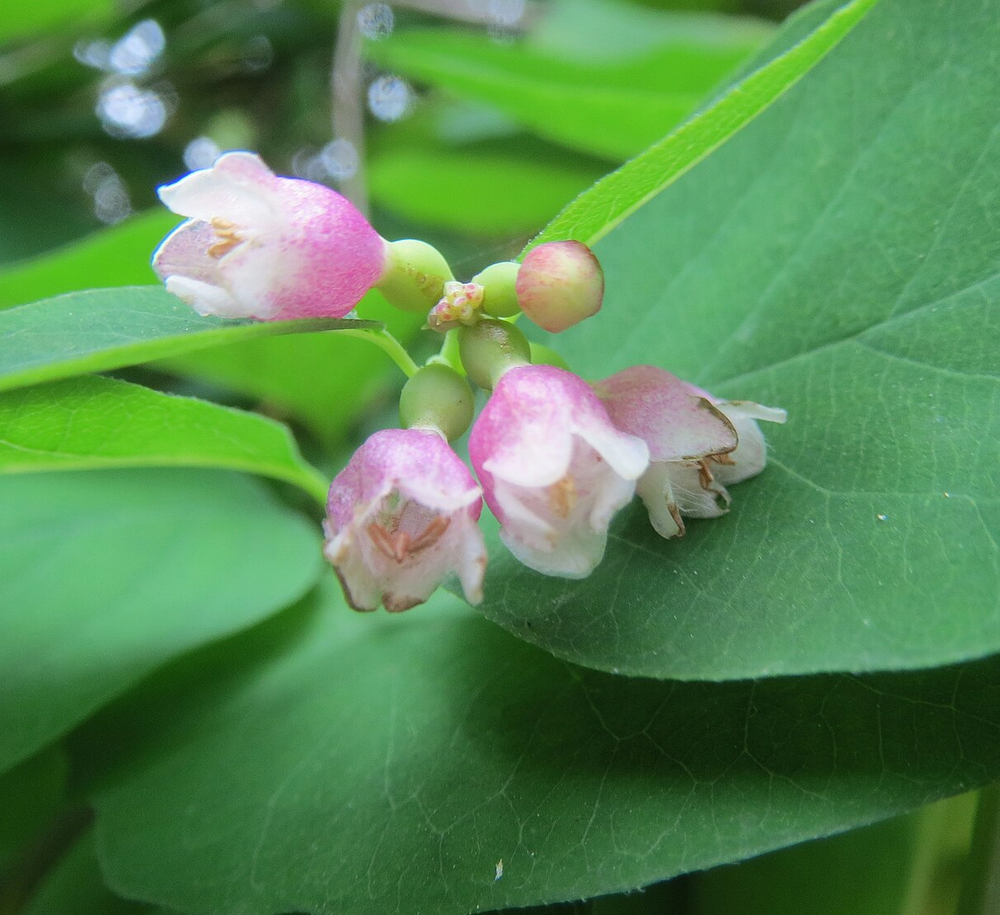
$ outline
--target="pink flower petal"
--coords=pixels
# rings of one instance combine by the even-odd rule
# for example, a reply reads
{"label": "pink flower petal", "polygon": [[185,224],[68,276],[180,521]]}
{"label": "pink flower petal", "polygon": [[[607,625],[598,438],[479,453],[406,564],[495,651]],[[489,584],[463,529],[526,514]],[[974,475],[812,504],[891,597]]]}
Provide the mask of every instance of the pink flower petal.
{"label": "pink flower petal", "polygon": [[[257,156],[243,152],[225,153],[212,168],[194,172],[159,191],[161,197],[174,211],[192,218],[167,238],[154,255],[154,266],[160,277],[179,276],[222,288],[238,305],[227,312],[273,320],[312,317],[342,317],[349,313],[382,276],[385,263],[385,243],[351,203],[328,187],[303,180],[275,177]],[[204,313],[211,313],[220,297],[212,292],[195,304]]]}
{"label": "pink flower petal", "polygon": [[642,441],[615,429],[601,403],[587,384],[573,374],[552,366],[524,366],[508,370],[500,379],[470,434],[469,451],[488,504],[501,523],[501,537],[518,560],[545,574],[576,578],[588,575],[602,558],[611,517],[632,498],[636,481],[648,464],[648,450]]}
{"label": "pink flower petal", "polygon": [[641,437],[649,445],[651,461],[697,460],[711,454],[728,453],[737,447],[737,432],[727,417],[704,397],[691,395],[688,384],[665,370],[650,365],[638,365],[626,369],[593,386],[619,429]]}

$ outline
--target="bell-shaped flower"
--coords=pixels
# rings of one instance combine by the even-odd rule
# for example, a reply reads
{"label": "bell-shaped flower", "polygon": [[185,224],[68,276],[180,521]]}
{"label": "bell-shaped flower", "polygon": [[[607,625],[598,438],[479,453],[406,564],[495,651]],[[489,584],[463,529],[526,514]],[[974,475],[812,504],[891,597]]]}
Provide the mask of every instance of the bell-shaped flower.
{"label": "bell-shaped flower", "polygon": [[685,530],[683,517],[712,518],[727,513],[731,499],[725,485],[735,483],[761,472],[765,462],[765,442],[754,418],[784,423],[786,412],[745,402],[720,401],[662,369],[653,366],[643,365],[630,367],[593,386],[617,428],[642,438],[650,448],[650,465],[636,487],[647,509],[654,529],[665,538],[681,536]]}
{"label": "bell-shaped flower", "polygon": [[196,171],[157,191],[165,204],[173,211],[189,218],[163,241],[153,256],[153,267],[168,289],[202,314],[274,320],[313,317],[344,317],[384,273],[385,243],[351,202],[331,189],[309,181],[275,176],[258,156],[245,151],[222,154],[212,168]]}
{"label": "bell-shaped flower", "polygon": [[647,468],[648,450],[643,440],[617,430],[588,384],[570,372],[548,365],[526,365],[508,369],[498,380],[470,435],[469,452],[487,503],[501,523],[500,537],[519,561],[544,574],[573,578],[586,577],[603,558],[609,524],[614,514],[631,500],[638,479]]}
{"label": "bell-shaped flower", "polygon": [[482,600],[482,584],[487,557],[478,522],[482,507],[481,490],[463,462],[436,431],[414,428],[385,430],[375,433],[363,444],[331,485],[327,508],[325,555],[335,568],[349,604],[356,610],[374,610],[381,602],[388,611],[399,612],[425,602],[446,575],[457,573],[467,601],[473,605]]}

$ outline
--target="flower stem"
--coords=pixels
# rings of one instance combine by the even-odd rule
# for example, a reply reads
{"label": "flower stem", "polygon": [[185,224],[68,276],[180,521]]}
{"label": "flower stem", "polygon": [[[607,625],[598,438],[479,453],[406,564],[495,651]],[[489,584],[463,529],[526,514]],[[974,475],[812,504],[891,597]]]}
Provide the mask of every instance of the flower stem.
{"label": "flower stem", "polygon": [[337,332],[350,336],[366,340],[382,349],[408,377],[412,377],[417,371],[418,367],[405,348],[386,328],[378,330],[345,329]]}
{"label": "flower stem", "polygon": [[971,848],[967,863],[962,896],[958,909],[959,915],[985,915],[996,912],[1000,897],[1000,787],[995,785],[980,791]]}
{"label": "flower stem", "polygon": [[427,364],[441,364],[449,366],[464,376],[466,374],[459,353],[458,334],[456,329],[451,329],[446,334],[439,352],[427,360]]}

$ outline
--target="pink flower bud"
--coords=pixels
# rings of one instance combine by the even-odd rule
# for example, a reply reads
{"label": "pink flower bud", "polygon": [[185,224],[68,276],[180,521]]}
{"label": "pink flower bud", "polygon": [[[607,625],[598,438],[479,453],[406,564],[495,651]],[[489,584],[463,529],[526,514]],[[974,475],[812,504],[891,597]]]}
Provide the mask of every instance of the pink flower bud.
{"label": "pink flower bud", "polygon": [[233,152],[222,155],[212,168],[196,171],[157,191],[163,201],[172,211],[190,218],[164,240],[153,256],[153,267],[168,289],[202,314],[277,320],[313,317],[342,317],[351,311],[382,274],[385,260],[385,244],[353,204],[331,189],[309,181],[275,176],[256,154]]}
{"label": "pink flower bud", "polygon": [[637,480],[648,466],[648,449],[640,439],[615,429],[604,407],[587,384],[572,373],[549,365],[527,365],[507,370],[498,381],[490,399],[472,428],[468,449],[488,505],[501,523],[501,538],[515,556],[526,565],[545,574],[573,578],[586,577],[602,559],[611,517],[632,499]]}
{"label": "pink flower bud", "polygon": [[593,252],[585,245],[576,241],[560,241],[541,244],[529,251],[517,272],[516,287],[517,299],[524,314],[537,325],[550,332],[560,332],[597,313],[601,306],[604,288],[603,272]]}
{"label": "pink flower bud", "polygon": [[718,401],[710,395],[655,366],[642,365],[630,367],[593,386],[618,429],[639,436],[650,448],[650,464],[636,488],[648,510],[653,527],[665,539],[684,535],[683,516],[710,518],[725,514],[731,501],[724,484],[738,482],[760,472],[764,466],[764,439],[753,417],[784,423],[786,412],[754,404]]}
{"label": "pink flower bud", "polygon": [[485,546],[478,524],[482,504],[481,491],[467,467],[437,432],[417,429],[375,432],[357,451],[345,469],[333,480],[328,497],[325,555],[336,569],[349,604],[356,610],[374,610],[381,601],[388,611],[401,612],[426,601],[447,574],[457,573],[467,601],[474,605],[482,600],[482,584],[487,558]]}

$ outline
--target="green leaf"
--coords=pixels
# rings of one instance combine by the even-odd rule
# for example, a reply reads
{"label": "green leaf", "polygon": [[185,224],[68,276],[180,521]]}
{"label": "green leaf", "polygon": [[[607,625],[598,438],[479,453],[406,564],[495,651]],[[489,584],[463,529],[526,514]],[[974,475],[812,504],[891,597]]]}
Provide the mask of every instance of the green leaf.
{"label": "green leaf", "polygon": [[140,285],[156,281],[149,264],[151,253],[159,242],[178,222],[177,216],[165,210],[155,210],[131,218],[118,225],[104,229],[49,253],[19,262],[0,270],[0,308],[27,303],[83,288]]}
{"label": "green leaf", "polygon": [[92,829],[88,830],[55,865],[22,911],[26,915],[53,915],[57,913],[76,915],[167,915],[163,910],[116,896],[104,883],[100,872]]}
{"label": "green leaf", "polygon": [[883,818],[1000,776],[1000,660],[928,672],[862,677],[836,675],[718,684],[633,680],[575,668],[508,635],[446,597],[408,614],[351,614],[332,586],[320,600],[182,666],[131,706],[85,733],[78,752],[98,764],[109,735],[124,735],[123,763],[107,774],[95,797],[102,866],[117,890],[191,913],[258,915],[275,912],[451,915],[616,892]]}
{"label": "green leaf", "polygon": [[161,287],[126,287],[70,293],[36,303],[0,311],[0,391],[91,372],[104,371],[232,342],[278,334],[379,327],[376,323],[345,319],[319,319],[265,322],[202,317]]}
{"label": "green leaf", "polygon": [[[996,457],[1000,431],[1000,308],[1000,235],[995,230],[1000,145],[991,112],[1000,67],[986,36],[1000,28],[1000,9],[949,11],[884,0],[849,38],[799,86],[695,170],[644,206],[597,245],[608,285],[604,310],[554,343],[577,371],[598,378],[636,362],[660,365],[718,394],[788,408],[788,426],[764,426],[773,451],[763,475],[733,488],[733,509],[724,519],[691,522],[682,540],[665,541],[655,536],[638,504],[617,519],[604,562],[593,577],[577,583],[535,576],[495,548],[483,608],[488,617],[565,658],[603,669],[660,677],[719,679],[832,670],[900,669],[947,663],[1000,650],[1000,481]],[[930,125],[920,112],[946,111],[947,120]]]}
{"label": "green leaf", "polygon": [[[351,426],[380,391],[402,377],[388,358],[369,343],[347,334],[330,333],[322,334],[291,334],[253,339],[155,362],[153,367],[170,372],[190,375],[262,400],[270,413],[286,413],[302,421],[328,448],[343,447]],[[401,343],[408,344],[425,322],[425,316],[403,312],[389,306],[379,293],[372,291],[358,305],[358,316],[384,325]]]}
{"label": "green leaf", "polygon": [[272,477],[297,485],[325,505],[329,481],[303,460],[286,426],[264,417],[195,399],[161,393],[138,385],[99,376],[84,376],[11,392],[0,399],[0,473],[121,467],[186,466],[241,470]]}
{"label": "green leaf", "polygon": [[249,478],[206,471],[146,470],[48,474],[0,477],[0,541],[5,545],[0,555],[0,659],[4,687],[0,695],[0,771],[15,765],[71,728],[175,655],[245,628],[293,601],[314,581],[320,565],[319,532],[280,505]]}
{"label": "green leaf", "polygon": [[493,143],[455,149],[426,145],[422,147],[402,146],[372,158],[369,175],[372,197],[380,205],[399,216],[421,223],[476,235],[534,233],[560,208],[604,173],[593,161],[578,157],[552,155],[551,148],[541,150],[535,143],[518,150],[516,143],[507,140],[499,151]]}
{"label": "green leaf", "polygon": [[[780,35],[775,41],[783,50],[767,63],[728,90],[717,102],[601,181],[593,188],[574,201],[552,221],[534,243],[562,239],[574,239],[592,245],[749,124],[809,72],[863,19],[878,0],[853,0],[838,9],[804,39],[786,49]],[[826,126],[834,121],[826,111],[809,113]],[[897,56],[881,53],[878,60],[891,65]]]}
{"label": "green leaf", "polygon": [[[707,93],[760,46],[769,31],[761,24],[716,17],[627,10],[623,20],[617,5],[610,10],[594,2],[574,4],[571,15],[606,33],[605,53],[565,52],[560,44],[533,48],[527,41],[509,46],[482,34],[436,29],[399,31],[387,40],[366,45],[367,53],[387,68],[448,90],[463,98],[487,102],[544,137],[584,152],[621,160],[643,149],[692,112]],[[566,11],[548,29],[558,32]]]}
{"label": "green leaf", "polygon": [[577,61],[626,61],[659,50],[676,54],[675,66],[686,58],[689,68],[668,74],[649,73],[650,79],[668,89],[702,80],[702,74],[690,70],[698,65],[721,64],[727,57],[736,58],[754,49],[771,36],[774,26],[762,20],[725,15],[709,15],[692,12],[697,6],[708,7],[714,4],[668,1],[664,10],[620,0],[553,0],[529,31],[525,40],[532,48]]}
{"label": "green leaf", "polygon": [[69,768],[68,758],[61,746],[52,746],[0,776],[0,896],[3,900],[2,878],[9,863],[32,840],[36,839],[63,800]]}
{"label": "green leaf", "polygon": [[0,44],[24,38],[36,33],[71,23],[95,26],[111,18],[115,11],[115,4],[110,0],[48,0],[44,3],[19,2],[15,1],[0,6]]}

